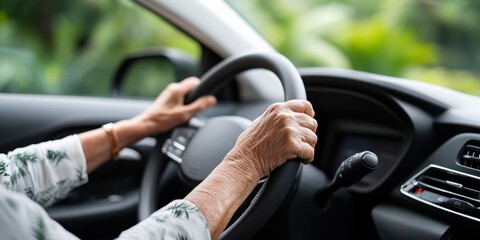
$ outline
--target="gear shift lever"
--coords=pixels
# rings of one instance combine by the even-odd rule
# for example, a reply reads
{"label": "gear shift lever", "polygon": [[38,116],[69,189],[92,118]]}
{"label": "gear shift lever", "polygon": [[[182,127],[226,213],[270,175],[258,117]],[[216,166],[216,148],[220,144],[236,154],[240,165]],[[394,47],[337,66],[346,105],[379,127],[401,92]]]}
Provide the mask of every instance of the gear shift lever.
{"label": "gear shift lever", "polygon": [[343,161],[337,170],[335,175],[331,183],[325,188],[317,192],[314,197],[315,202],[319,206],[325,206],[328,199],[333,193],[341,187],[348,187],[357,182],[366,175],[375,170],[378,164],[378,157],[373,153],[369,151],[364,151],[353,155]]}

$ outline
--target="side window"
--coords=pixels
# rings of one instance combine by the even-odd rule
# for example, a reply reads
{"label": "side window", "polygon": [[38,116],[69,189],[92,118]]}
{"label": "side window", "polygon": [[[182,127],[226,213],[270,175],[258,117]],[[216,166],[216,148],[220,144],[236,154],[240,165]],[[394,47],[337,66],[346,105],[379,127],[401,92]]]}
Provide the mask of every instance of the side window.
{"label": "side window", "polygon": [[[61,94],[68,95],[108,95],[116,72],[123,60],[138,53],[146,54],[162,49],[172,49],[181,53],[193,62],[197,62],[200,48],[196,42],[155,15],[133,2],[124,0],[114,1],[97,1],[93,0],[77,1],[62,0],[36,1],[19,0],[21,1],[0,1],[0,92],[9,93]],[[126,95],[143,96],[156,96],[169,82],[176,81],[179,76],[184,77],[172,62],[164,58],[155,58],[132,65],[121,85],[122,93]]]}

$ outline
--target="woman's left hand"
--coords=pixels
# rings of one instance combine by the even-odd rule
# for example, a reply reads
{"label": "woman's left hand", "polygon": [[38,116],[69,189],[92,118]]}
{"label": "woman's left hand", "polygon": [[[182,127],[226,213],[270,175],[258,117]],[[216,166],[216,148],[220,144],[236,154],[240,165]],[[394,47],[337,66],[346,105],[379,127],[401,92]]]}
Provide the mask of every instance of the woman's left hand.
{"label": "woman's left hand", "polygon": [[205,96],[198,99],[192,103],[184,105],[185,96],[197,86],[201,81],[195,77],[190,77],[178,83],[170,83],[162,92],[148,109],[136,117],[138,119],[145,123],[152,135],[167,131],[186,122],[198,113],[216,104],[216,98],[213,96]]}

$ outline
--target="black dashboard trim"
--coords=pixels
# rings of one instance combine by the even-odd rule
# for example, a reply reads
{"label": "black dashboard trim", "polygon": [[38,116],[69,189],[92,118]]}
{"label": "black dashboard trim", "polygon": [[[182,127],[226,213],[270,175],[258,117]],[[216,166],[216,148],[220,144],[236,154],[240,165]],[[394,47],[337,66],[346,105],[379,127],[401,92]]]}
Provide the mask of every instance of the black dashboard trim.
{"label": "black dashboard trim", "polygon": [[360,85],[374,87],[381,89],[385,93],[389,93],[405,100],[410,101],[424,110],[434,115],[440,114],[450,108],[450,106],[417,90],[412,89],[394,82],[403,79],[390,77],[380,75],[350,70],[327,68],[299,68],[299,71],[306,85],[314,84],[316,78],[321,77],[323,86],[335,86],[353,89],[357,89]]}

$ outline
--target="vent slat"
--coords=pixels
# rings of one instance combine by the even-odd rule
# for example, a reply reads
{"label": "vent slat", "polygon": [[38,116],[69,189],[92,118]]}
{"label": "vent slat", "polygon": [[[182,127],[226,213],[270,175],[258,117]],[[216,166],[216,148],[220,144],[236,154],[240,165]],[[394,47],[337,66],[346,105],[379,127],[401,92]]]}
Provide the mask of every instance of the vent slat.
{"label": "vent slat", "polygon": [[449,171],[445,171],[433,168],[421,175],[417,179],[418,183],[424,187],[429,188],[435,188],[440,190],[443,192],[447,192],[454,195],[464,197],[475,200],[480,202],[480,181],[476,179]]}
{"label": "vent slat", "polygon": [[480,142],[478,141],[470,141],[462,148],[459,159],[459,160],[456,161],[462,166],[478,170],[480,170]]}
{"label": "vent slat", "polygon": [[465,149],[473,151],[478,153],[479,151],[480,153],[480,146],[473,145],[471,144],[467,144],[465,147]]}

